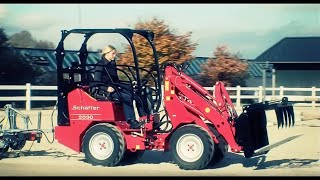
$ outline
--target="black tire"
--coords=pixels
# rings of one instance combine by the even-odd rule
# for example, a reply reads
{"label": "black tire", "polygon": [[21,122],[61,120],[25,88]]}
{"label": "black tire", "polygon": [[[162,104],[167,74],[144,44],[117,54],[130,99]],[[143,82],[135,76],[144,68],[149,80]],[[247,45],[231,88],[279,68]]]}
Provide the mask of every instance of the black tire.
{"label": "black tire", "polygon": [[228,150],[228,145],[225,139],[217,130],[212,124],[207,124],[209,128],[212,132],[217,138],[219,142],[219,144],[215,144],[215,148],[213,157],[210,162],[209,165],[212,166],[216,164],[221,161],[224,157],[225,154]]}
{"label": "black tire", "polygon": [[[124,154],[125,150],[125,143],[124,138],[120,131],[115,127],[110,124],[104,123],[95,125],[88,130],[84,136],[82,144],[82,148],[85,155],[85,158],[88,163],[95,165],[110,166],[110,167],[118,165],[122,158]],[[107,148],[104,146],[106,143],[109,148]]]}
{"label": "black tire", "polygon": [[126,150],[126,152],[124,154],[120,164],[123,165],[127,165],[136,163],[143,155],[145,151],[146,150],[138,150],[135,152],[129,151],[131,150]]}
{"label": "black tire", "polygon": [[5,141],[4,140],[0,140],[0,142],[2,145],[0,149],[0,154],[5,154],[7,151],[8,153],[9,147],[7,144],[5,147],[4,143],[5,145]]}
{"label": "black tire", "polygon": [[18,140],[14,142],[15,143],[10,144],[10,147],[14,150],[20,150],[25,146],[26,142],[26,140]]}
{"label": "black tire", "polygon": [[5,148],[0,148],[0,154],[6,154],[4,153],[8,152],[9,147],[8,146]]}
{"label": "black tire", "polygon": [[[199,126],[194,124],[190,124],[181,127],[175,131],[170,139],[170,154],[172,159],[181,169],[190,170],[198,170],[206,168],[213,156],[214,152],[214,143],[212,138],[206,130]],[[193,153],[189,153],[191,149]]]}

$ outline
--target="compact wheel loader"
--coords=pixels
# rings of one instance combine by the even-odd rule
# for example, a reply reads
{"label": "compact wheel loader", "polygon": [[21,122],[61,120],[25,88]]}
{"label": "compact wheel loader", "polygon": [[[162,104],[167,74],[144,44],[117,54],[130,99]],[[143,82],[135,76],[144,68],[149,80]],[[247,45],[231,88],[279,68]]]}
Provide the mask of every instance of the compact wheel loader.
{"label": "compact wheel loader", "polygon": [[[271,102],[267,101],[243,106],[243,112],[238,115],[223,83],[219,81],[215,84],[214,92],[211,93],[183,72],[188,67],[188,63],[178,64],[171,62],[160,65],[158,61],[157,52],[154,43],[154,33],[148,30],[126,29],[73,29],[71,30],[63,30],[61,39],[56,49],[57,72],[58,84],[57,119],[58,124],[54,129],[55,139],[61,144],[75,151],[84,153],[86,161],[94,165],[114,166],[136,162],[146,150],[157,150],[170,153],[172,159],[181,169],[194,170],[204,169],[208,166],[218,162],[223,158],[225,153],[229,151],[236,153],[243,152],[246,158],[253,157],[258,149],[269,146],[266,115],[265,110],[274,110],[277,115],[278,126],[294,126],[294,113],[292,103],[285,97],[278,101]],[[134,65],[122,65],[116,68],[127,78],[120,83],[131,85],[136,82],[132,89],[131,93],[143,102],[144,109],[147,115],[138,119],[144,122],[140,129],[131,129],[125,120],[121,100],[110,98],[107,93],[99,94],[107,85],[103,82],[94,81],[94,70],[97,64],[88,63],[87,59],[88,55],[87,42],[93,35],[103,33],[118,33],[126,39],[131,47]],[[152,70],[142,67],[133,40],[133,36],[141,36],[149,43],[154,59]],[[65,56],[64,41],[71,34],[83,35],[84,39],[78,54],[79,59],[70,59]],[[114,88],[120,85],[115,83]]]}

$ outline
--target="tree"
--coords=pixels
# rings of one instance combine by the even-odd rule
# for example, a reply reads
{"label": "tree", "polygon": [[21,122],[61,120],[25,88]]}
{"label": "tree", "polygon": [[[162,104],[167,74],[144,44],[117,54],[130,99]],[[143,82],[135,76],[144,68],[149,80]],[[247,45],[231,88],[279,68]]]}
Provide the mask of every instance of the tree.
{"label": "tree", "polygon": [[53,43],[46,40],[43,40],[37,41],[34,39],[29,31],[23,30],[22,32],[16,33],[9,37],[9,44],[15,47],[26,48],[38,48],[47,49],[51,49],[55,48],[54,44]]}
{"label": "tree", "polygon": [[55,47],[53,42],[50,42],[46,40],[41,40],[37,42],[35,46],[35,48],[48,49],[54,49]]}
{"label": "tree", "polygon": [[20,84],[33,83],[36,77],[42,74],[42,72],[38,69],[34,67],[27,61],[21,58],[21,56],[15,52],[15,50],[9,46],[8,37],[5,33],[3,28],[0,28],[0,84],[2,84],[6,85],[11,84],[15,85]]}
{"label": "tree", "polygon": [[[170,61],[174,62],[179,64],[184,62],[193,58],[191,54],[195,49],[197,45],[196,43],[192,43],[190,39],[192,32],[188,32],[183,35],[177,35],[175,31],[168,26],[164,21],[157,18],[153,18],[149,21],[143,22],[141,21],[136,24],[134,28],[137,29],[145,29],[153,31],[155,36],[154,41],[157,52],[160,67],[164,63]],[[153,70],[155,65],[154,60],[152,54],[152,49],[145,38],[138,35],[132,38],[136,48],[140,66],[148,70]],[[118,64],[134,65],[131,48],[128,44],[125,48],[125,53],[119,56],[121,60]]]}
{"label": "tree", "polygon": [[210,86],[214,85],[217,81],[221,81],[227,86],[236,86],[238,85],[243,86],[247,86],[246,85],[245,81],[248,75],[248,64],[245,62],[241,60],[235,55],[233,55],[227,51],[227,46],[218,46],[215,51],[214,54],[216,59],[208,59],[207,63],[203,64],[201,67],[203,71],[200,74],[199,80],[202,85],[205,86]]}
{"label": "tree", "polygon": [[16,33],[9,37],[9,44],[15,47],[31,48],[35,47],[36,43],[36,42],[32,37],[31,33],[28,31],[24,30],[19,33]]}

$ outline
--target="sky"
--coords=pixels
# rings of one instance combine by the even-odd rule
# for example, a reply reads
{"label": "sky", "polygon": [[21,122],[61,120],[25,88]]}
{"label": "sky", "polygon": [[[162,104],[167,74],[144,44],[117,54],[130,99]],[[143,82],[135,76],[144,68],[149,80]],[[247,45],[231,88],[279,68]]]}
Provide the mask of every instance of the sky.
{"label": "sky", "polygon": [[[231,53],[240,53],[241,57],[247,59],[254,59],[285,37],[301,37],[320,36],[320,4],[214,4],[216,3],[208,4],[145,4],[141,3],[137,4],[40,4],[19,4],[0,4],[0,27],[5,29],[5,34],[10,35],[25,30],[29,31],[36,40],[47,40],[52,42],[56,45],[59,41],[61,37],[61,30],[67,30],[81,28],[133,28],[136,23],[140,21],[148,21],[155,17],[165,22],[171,28],[175,30],[177,34],[182,35],[188,32],[192,32],[191,41],[198,44],[192,55],[200,57],[213,57],[214,49],[218,46],[227,45]],[[97,48],[106,42],[95,42]],[[70,41],[69,47],[75,44]],[[111,41],[113,42],[117,41],[117,37]]]}

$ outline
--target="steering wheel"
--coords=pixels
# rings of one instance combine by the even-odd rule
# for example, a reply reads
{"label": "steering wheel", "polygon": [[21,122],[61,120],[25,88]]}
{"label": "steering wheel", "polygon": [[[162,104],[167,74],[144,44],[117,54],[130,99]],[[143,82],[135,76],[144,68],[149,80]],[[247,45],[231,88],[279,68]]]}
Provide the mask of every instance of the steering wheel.
{"label": "steering wheel", "polygon": [[[123,87],[116,87],[112,85],[108,85],[104,83],[95,83],[95,84],[89,87],[89,91],[90,95],[96,98],[97,99],[104,99],[106,100],[121,101],[117,98],[111,97],[110,94],[112,93],[108,92],[107,93],[107,88],[110,87],[112,87],[115,91],[115,93],[118,93],[119,89],[129,89],[122,86]],[[121,94],[119,94],[119,97],[121,97]],[[129,91],[130,92],[133,90]]]}
{"label": "steering wheel", "polygon": [[[89,87],[89,94],[97,99],[109,99],[109,97],[107,97],[111,94],[110,93],[106,91],[106,90],[108,86],[105,85],[107,84],[101,83],[95,83],[95,84]],[[106,96],[104,96],[99,93],[100,92],[102,91],[102,94],[108,95]],[[104,87],[106,88],[101,88]]]}

